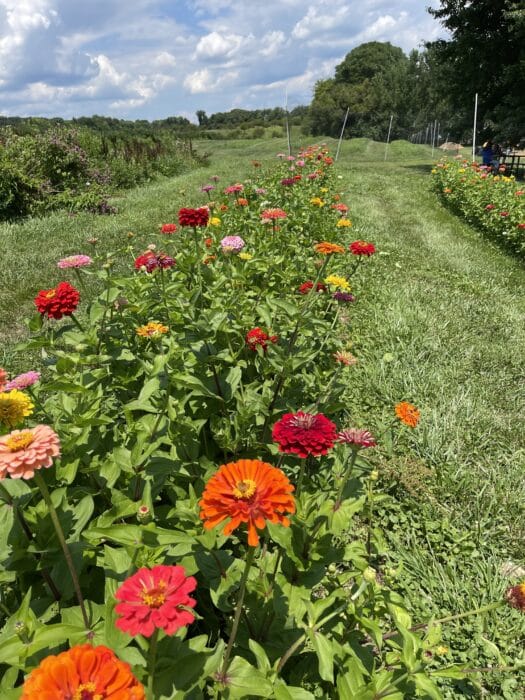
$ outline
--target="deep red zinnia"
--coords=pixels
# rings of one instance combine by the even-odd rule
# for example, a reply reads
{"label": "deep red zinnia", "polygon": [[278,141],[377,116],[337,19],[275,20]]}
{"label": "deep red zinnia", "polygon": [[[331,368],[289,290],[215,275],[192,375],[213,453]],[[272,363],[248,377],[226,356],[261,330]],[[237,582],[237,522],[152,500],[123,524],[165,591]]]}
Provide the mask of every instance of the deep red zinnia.
{"label": "deep red zinnia", "polygon": [[187,577],[184,568],[180,566],[156,565],[152,569],[141,568],[117,589],[115,596],[120,602],[115,607],[116,613],[121,616],[115,623],[117,627],[133,636],[140,634],[149,638],[157,628],[163,629],[166,634],[173,634],[179,629],[193,622],[195,618],[191,611],[186,609],[195,607],[196,601],[188,595],[196,588],[197,583],[195,577]]}
{"label": "deep red zinnia", "polygon": [[286,414],[273,426],[272,433],[273,440],[278,443],[280,451],[286,453],[294,453],[305,459],[309,455],[315,456],[324,455],[334,446],[337,434],[336,425],[322,414],[310,414],[300,411],[295,414],[290,413]]}
{"label": "deep red zinnia", "polygon": [[246,344],[254,353],[259,345],[265,353],[267,350],[268,342],[275,343],[278,341],[278,337],[275,335],[270,336],[259,327],[255,327],[246,334]]}
{"label": "deep red zinnia", "polygon": [[355,255],[363,255],[370,256],[375,253],[375,248],[374,244],[370,243],[360,240],[351,243],[349,247],[350,251]]}
{"label": "deep red zinnia", "polygon": [[207,207],[201,207],[196,209],[192,208],[181,208],[178,215],[179,219],[179,224],[182,226],[197,227],[205,227],[208,223],[209,215],[209,211]]}
{"label": "deep red zinnia", "polygon": [[[313,282],[309,280],[300,285],[298,289],[299,292],[304,295],[309,293],[309,292],[313,287]],[[316,283],[316,292],[326,292],[328,287],[322,283]]]}
{"label": "deep red zinnia", "polygon": [[60,319],[64,316],[71,315],[77,307],[80,300],[80,295],[77,289],[67,282],[60,282],[55,288],[44,290],[40,290],[34,300],[34,302],[40,314],[49,318]]}

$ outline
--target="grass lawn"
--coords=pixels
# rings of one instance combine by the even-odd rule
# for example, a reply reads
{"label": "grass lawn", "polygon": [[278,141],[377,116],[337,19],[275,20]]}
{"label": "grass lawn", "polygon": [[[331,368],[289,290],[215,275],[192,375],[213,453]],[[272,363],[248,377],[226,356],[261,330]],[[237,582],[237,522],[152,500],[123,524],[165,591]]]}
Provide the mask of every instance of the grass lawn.
{"label": "grass lawn", "polygon": [[[525,436],[524,347],[525,271],[518,261],[491,244],[441,206],[431,189],[428,175],[432,163],[430,147],[396,142],[390,145],[386,162],[384,145],[361,139],[344,143],[337,166],[344,201],[349,205],[356,238],[374,242],[378,251],[357,279],[353,290],[358,298],[350,311],[348,335],[359,361],[347,392],[348,412],[359,426],[375,429],[379,414],[385,415],[395,402],[406,399],[418,405],[423,416],[419,429],[402,444],[377,458],[380,489],[394,497],[393,502],[379,501],[376,516],[385,533],[385,551],[392,568],[393,585],[405,593],[414,611],[415,621],[461,612],[498,598],[510,580],[512,566],[525,566],[524,486]],[[40,288],[50,287],[61,279],[55,261],[67,254],[95,252],[102,256],[127,245],[129,231],[143,244],[159,242],[158,225],[176,221],[178,208],[207,202],[200,188],[218,174],[218,188],[257,174],[251,160],[272,157],[287,146],[281,139],[254,141],[200,142],[197,148],[210,154],[211,165],[181,177],[162,181],[123,194],[116,202],[120,214],[104,218],[83,214],[72,218],[63,213],[0,227],[4,281],[0,309],[0,364],[13,373],[30,369],[31,358],[14,353],[15,342],[26,334],[23,318],[33,313],[32,298]],[[514,612],[500,612],[446,627],[443,640],[456,652],[442,659],[482,667],[506,667],[525,648],[525,619]],[[525,676],[495,671],[480,676],[485,697],[520,700]],[[480,696],[472,684],[444,687],[445,698]],[[92,248],[86,241],[93,236],[100,240]],[[325,140],[335,152],[335,141]]]}

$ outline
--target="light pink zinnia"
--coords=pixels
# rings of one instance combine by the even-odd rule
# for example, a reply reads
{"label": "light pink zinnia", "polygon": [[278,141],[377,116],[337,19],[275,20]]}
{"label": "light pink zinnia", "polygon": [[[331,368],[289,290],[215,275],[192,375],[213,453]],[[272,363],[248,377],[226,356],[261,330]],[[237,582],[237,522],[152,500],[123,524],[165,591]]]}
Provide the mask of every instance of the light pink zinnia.
{"label": "light pink zinnia", "polygon": [[10,433],[0,437],[0,480],[7,477],[28,479],[33,477],[35,470],[51,467],[53,462],[53,458],[60,455],[60,442],[58,436],[48,425],[38,425],[32,429],[14,430]]}
{"label": "light pink zinnia", "polygon": [[57,267],[61,269],[72,268],[77,268],[87,266],[92,264],[92,257],[85,255],[78,254],[80,255],[73,255],[62,259],[57,262]]}
{"label": "light pink zinnia", "polygon": [[339,432],[337,435],[337,442],[348,444],[360,448],[364,448],[375,447],[377,444],[374,437],[369,431],[364,429],[350,428]]}
{"label": "light pink zinnia", "polygon": [[30,372],[23,373],[17,376],[13,379],[7,382],[5,386],[5,390],[9,391],[13,389],[17,389],[22,390],[33,385],[40,380],[41,373],[37,371],[28,371]]}
{"label": "light pink zinnia", "polygon": [[140,634],[149,638],[157,628],[163,629],[166,634],[174,634],[179,629],[193,622],[195,617],[189,609],[195,607],[196,601],[188,595],[196,588],[197,582],[194,577],[187,577],[185,570],[182,566],[155,565],[152,569],[142,568],[124,582],[116,591],[115,598],[119,601],[114,610],[120,616],[115,623],[118,628],[133,636]]}
{"label": "light pink zinnia", "polygon": [[245,245],[245,241],[239,236],[226,236],[221,240],[220,244],[223,252],[231,252],[238,253],[243,249]]}

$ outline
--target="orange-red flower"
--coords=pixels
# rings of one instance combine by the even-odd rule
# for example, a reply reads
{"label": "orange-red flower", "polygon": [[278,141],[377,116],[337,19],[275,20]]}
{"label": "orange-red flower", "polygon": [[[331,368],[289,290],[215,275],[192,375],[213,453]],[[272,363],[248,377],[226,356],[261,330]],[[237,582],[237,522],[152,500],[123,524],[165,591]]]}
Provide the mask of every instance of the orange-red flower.
{"label": "orange-red flower", "polygon": [[6,384],[8,375],[4,368],[3,370],[0,366],[0,393],[4,388]]}
{"label": "orange-red flower", "polygon": [[40,290],[34,300],[37,309],[42,316],[49,316],[47,318],[60,319],[64,316],[71,315],[77,307],[80,300],[80,295],[77,289],[67,282],[60,282],[55,288],[44,290]]}
{"label": "orange-red flower", "polygon": [[420,420],[420,411],[412,404],[408,402],[401,402],[395,405],[395,413],[397,417],[402,422],[406,425],[410,427],[415,428]]}
{"label": "orange-red flower", "polygon": [[337,253],[341,254],[345,252],[345,248],[337,244],[332,243],[328,242],[321,242],[314,246],[316,252],[324,255],[328,255],[333,253]]}
{"label": "orange-red flower", "polygon": [[144,688],[131,672],[129,665],[119,660],[112,650],[104,646],[93,647],[88,644],[74,646],[70,649],[55,656],[48,656],[28,676],[22,689],[21,700],[145,700]]}
{"label": "orange-red flower", "polygon": [[294,488],[284,473],[279,469],[259,460],[242,459],[236,462],[222,465],[207,483],[199,504],[201,508],[200,516],[204,523],[205,529],[211,529],[229,518],[223,530],[224,535],[229,535],[243,523],[248,524],[248,545],[257,546],[259,539],[257,531],[265,528],[267,521],[289,526],[290,522],[285,513],[293,514],[295,510],[295,501],[291,494]]}

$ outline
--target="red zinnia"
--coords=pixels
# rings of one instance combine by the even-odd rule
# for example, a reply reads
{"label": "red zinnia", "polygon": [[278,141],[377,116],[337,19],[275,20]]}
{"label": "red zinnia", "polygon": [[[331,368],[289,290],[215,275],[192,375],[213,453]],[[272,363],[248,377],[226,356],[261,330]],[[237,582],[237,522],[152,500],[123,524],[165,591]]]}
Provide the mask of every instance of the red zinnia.
{"label": "red zinnia", "polygon": [[161,233],[163,233],[169,235],[176,232],[177,228],[176,224],[170,223],[166,223],[168,224],[163,224],[161,227]]}
{"label": "red zinnia", "polygon": [[370,256],[375,253],[375,248],[374,244],[359,240],[354,242],[350,244],[349,248],[351,252],[355,255],[363,255]]}
{"label": "red zinnia", "polygon": [[324,455],[333,447],[336,437],[336,425],[322,414],[310,414],[300,411],[295,414],[290,413],[286,414],[273,426],[272,435],[273,440],[279,444],[280,451],[286,453],[294,453],[305,459],[309,455],[315,456]]}
{"label": "red zinnia", "polygon": [[163,629],[166,634],[173,634],[179,629],[193,622],[195,617],[187,608],[194,608],[197,602],[188,595],[196,588],[197,583],[195,578],[186,576],[184,568],[180,566],[156,565],[152,569],[141,568],[117,589],[115,596],[119,601],[114,610],[121,616],[115,623],[117,627],[133,636],[140,634],[149,638],[157,628]]}
{"label": "red zinnia", "polygon": [[209,211],[207,207],[201,207],[196,209],[192,208],[181,208],[178,215],[179,219],[179,223],[181,226],[200,227],[205,227],[208,223],[209,215]]}
{"label": "red zinnia", "polygon": [[268,341],[272,343],[276,343],[278,339],[277,335],[270,336],[264,331],[259,327],[255,327],[248,332],[246,336],[246,342],[248,346],[251,350],[255,352],[258,346],[262,347],[263,351],[266,352],[268,344]]}
{"label": "red zinnia", "polygon": [[21,700],[98,700],[103,698],[109,700],[145,700],[145,689],[132,673],[128,664],[119,660],[111,649],[104,646],[93,647],[88,644],[81,644],[57,655],[47,656],[28,676],[22,689]]}
{"label": "red zinnia", "polygon": [[[313,282],[309,280],[300,285],[298,289],[299,292],[304,295],[309,293],[309,292],[313,287]],[[316,283],[316,292],[326,292],[328,287],[322,283]]]}
{"label": "red zinnia", "polygon": [[54,288],[47,290],[40,290],[34,300],[34,302],[40,314],[49,318],[60,319],[64,316],[71,315],[77,307],[80,300],[80,295],[77,289],[67,282],[61,282]]}
{"label": "red zinnia", "polygon": [[265,528],[267,521],[289,527],[290,522],[284,513],[295,513],[295,503],[291,494],[294,488],[284,473],[279,469],[259,460],[242,459],[236,462],[222,465],[207,483],[200,502],[201,509],[200,516],[204,523],[204,529],[210,529],[230,518],[223,530],[224,535],[229,535],[243,523],[248,523],[248,544],[256,547],[260,540],[257,531]]}
{"label": "red zinnia", "polygon": [[525,582],[511,587],[506,591],[506,599],[511,606],[522,612],[525,612]]}

